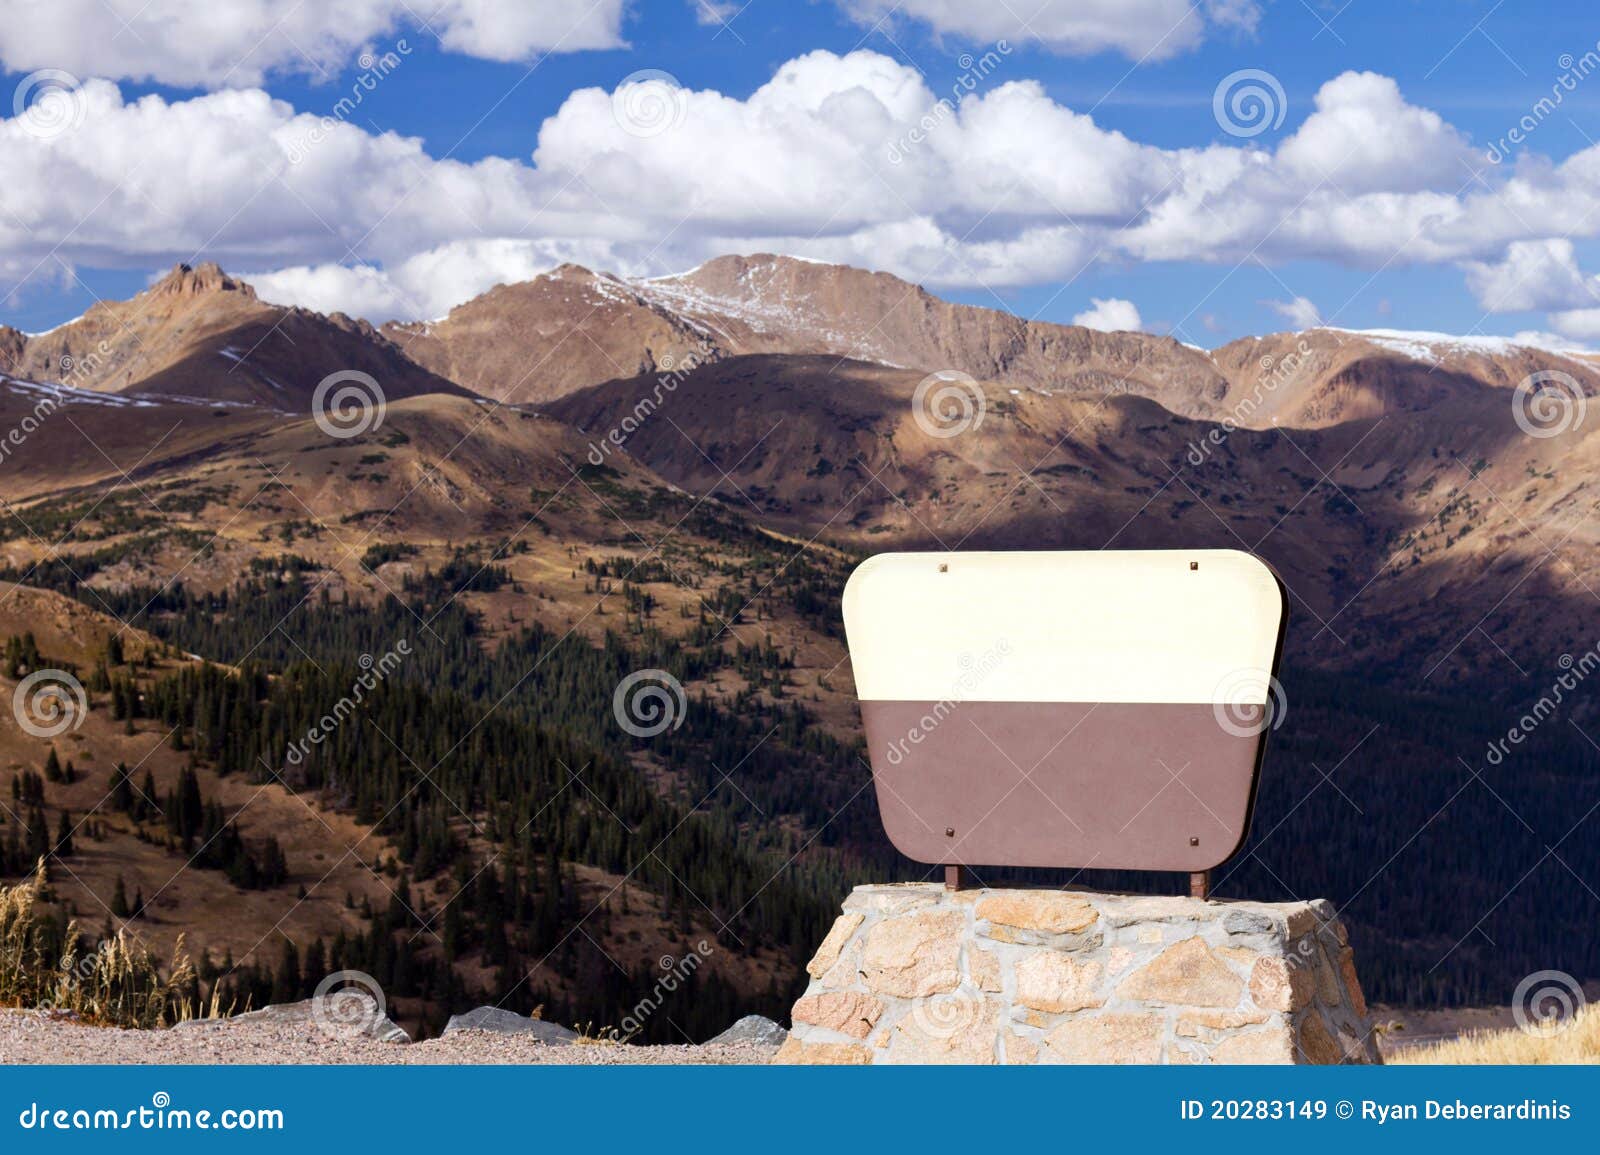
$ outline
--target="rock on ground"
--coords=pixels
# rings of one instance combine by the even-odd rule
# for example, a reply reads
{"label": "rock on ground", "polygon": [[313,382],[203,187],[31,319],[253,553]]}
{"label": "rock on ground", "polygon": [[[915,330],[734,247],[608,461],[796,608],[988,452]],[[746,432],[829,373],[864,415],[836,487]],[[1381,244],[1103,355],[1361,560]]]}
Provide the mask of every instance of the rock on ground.
{"label": "rock on ground", "polygon": [[526,1035],[540,1042],[552,1045],[570,1045],[580,1038],[578,1032],[556,1023],[530,1018],[493,1006],[481,1006],[471,1011],[452,1016],[446,1025],[441,1037],[449,1037],[461,1031],[482,1031],[505,1035]]}
{"label": "rock on ground", "polygon": [[740,1019],[729,1028],[708,1041],[707,1045],[751,1043],[766,1046],[779,1047],[788,1037],[789,1032],[775,1021],[759,1015],[749,1015]]}
{"label": "rock on ground", "polygon": [[298,1003],[273,1005],[224,1020],[212,1019],[191,1020],[178,1024],[175,1029],[192,1030],[214,1030],[225,1025],[257,1023],[319,1031],[335,1036],[366,1039],[382,1043],[410,1043],[410,1036],[383,1013],[374,999],[363,993],[336,1000],[305,1000]]}

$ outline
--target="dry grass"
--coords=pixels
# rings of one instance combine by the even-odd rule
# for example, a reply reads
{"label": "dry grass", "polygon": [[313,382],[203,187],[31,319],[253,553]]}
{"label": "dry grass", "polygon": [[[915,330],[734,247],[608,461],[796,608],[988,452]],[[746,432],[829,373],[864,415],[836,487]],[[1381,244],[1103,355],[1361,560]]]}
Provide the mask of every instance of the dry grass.
{"label": "dry grass", "polygon": [[1456,1039],[1422,1046],[1402,1048],[1385,1058],[1388,1064],[1487,1065],[1508,1064],[1600,1064],[1600,1009],[1588,1005],[1579,1012],[1566,1028],[1547,1035],[1515,1029],[1469,1032]]}
{"label": "dry grass", "polygon": [[86,949],[76,923],[69,923],[63,930],[40,910],[48,899],[48,878],[42,861],[31,879],[17,885],[0,888],[0,1006],[69,1012],[91,1024],[146,1029],[161,1027],[205,1013],[217,1014],[215,999],[209,1008],[201,1007],[198,976],[179,939],[166,977],[145,945],[123,931]]}

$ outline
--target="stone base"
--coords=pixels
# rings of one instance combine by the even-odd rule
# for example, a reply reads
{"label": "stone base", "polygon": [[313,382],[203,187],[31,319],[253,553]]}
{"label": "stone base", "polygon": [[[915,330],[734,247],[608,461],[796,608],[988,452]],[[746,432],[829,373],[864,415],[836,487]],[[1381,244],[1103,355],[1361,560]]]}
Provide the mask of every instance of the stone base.
{"label": "stone base", "polygon": [[793,1030],[774,1062],[814,1064],[1178,1063],[1319,1064],[1380,1062],[1344,929],[1326,900],[1275,904],[1045,890],[976,889],[952,892],[937,884],[858,886],[807,968],[813,980],[792,1011]]}

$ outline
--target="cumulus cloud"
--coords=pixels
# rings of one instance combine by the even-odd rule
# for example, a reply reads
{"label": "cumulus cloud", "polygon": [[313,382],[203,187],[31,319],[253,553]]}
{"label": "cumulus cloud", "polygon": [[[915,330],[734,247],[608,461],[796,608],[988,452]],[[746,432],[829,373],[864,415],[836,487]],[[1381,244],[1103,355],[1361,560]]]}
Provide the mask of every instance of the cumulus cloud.
{"label": "cumulus cloud", "polygon": [[53,254],[66,261],[150,268],[202,252],[237,268],[363,257],[388,264],[457,236],[516,236],[539,216],[539,181],[528,166],[494,157],[471,164],[430,159],[418,140],[303,115],[260,90],[227,90],[173,103],[153,95],[128,102],[111,82],[90,81],[76,91],[80,122],[55,136],[36,136],[26,114],[0,122],[0,150],[7,158],[6,178],[0,188],[0,269],[25,272]]}
{"label": "cumulus cloud", "polygon": [[158,82],[181,87],[242,87],[257,84],[269,73],[303,73],[320,78],[350,63],[371,42],[403,33],[416,43],[436,35],[447,50],[499,61],[527,59],[539,53],[619,47],[625,0],[545,0],[527,4],[501,0],[433,0],[418,6],[402,0],[342,0],[338,4],[300,0],[79,0],[0,0],[0,66],[14,73],[56,68],[83,76]]}
{"label": "cumulus cloud", "polygon": [[1102,0],[1033,0],[1013,8],[1004,3],[974,3],[970,0],[836,0],[841,8],[857,22],[871,29],[901,19],[923,22],[937,33],[982,42],[1035,40],[1056,52],[1085,56],[1107,50],[1120,52],[1136,60],[1163,59],[1196,48],[1215,28],[1253,33],[1260,18],[1260,5],[1253,0]]}
{"label": "cumulus cloud", "polygon": [[[1513,334],[1511,340],[1517,344],[1564,353],[1591,353],[1595,351],[1587,345],[1580,335],[1569,336],[1565,334],[1538,330],[1522,330]],[[1600,314],[1595,317],[1597,324],[1591,335],[1600,336]]]}
{"label": "cumulus cloud", "polygon": [[1115,298],[1091,298],[1091,308],[1073,316],[1073,324],[1105,332],[1128,331],[1139,331],[1142,327],[1141,315],[1132,301]]}
{"label": "cumulus cloud", "polygon": [[1550,321],[1563,337],[1586,341],[1591,340],[1600,340],[1600,308],[1558,311],[1550,315]]}
{"label": "cumulus cloud", "polygon": [[1264,304],[1275,312],[1289,320],[1295,329],[1300,330],[1315,328],[1322,324],[1321,315],[1314,303],[1304,296],[1298,296],[1286,301],[1265,301]]}
{"label": "cumulus cloud", "polygon": [[[1351,72],[1325,83],[1308,115],[1273,150],[1259,138],[1177,149],[1142,143],[1052,99],[1039,83],[1015,77],[952,100],[932,90],[914,68],[876,52],[800,55],[745,97],[661,85],[641,104],[638,90],[577,89],[536,129],[527,158],[435,159],[418,139],[368,129],[362,116],[314,116],[256,89],[223,90],[183,100],[127,99],[114,83],[96,80],[0,122],[6,178],[0,185],[0,272],[14,280],[57,274],[61,263],[146,269],[203,256],[258,275],[264,290],[281,299],[381,316],[429,317],[500,280],[517,280],[568,259],[626,274],[673,272],[723,252],[777,251],[882,269],[937,288],[1022,285],[1069,280],[1099,262],[1192,261],[1224,263],[1323,260],[1372,269],[1410,263],[1460,265],[1480,298],[1513,309],[1583,310],[1597,304],[1565,238],[1600,236],[1600,145],[1556,163],[1536,156],[1455,185],[1465,137],[1432,112],[1409,104],[1390,79]],[[1367,141],[1364,131],[1388,124],[1401,144]],[[404,67],[381,83],[408,84]]]}
{"label": "cumulus cloud", "polygon": [[630,275],[646,271],[622,258],[605,242],[497,238],[451,242],[385,267],[368,264],[344,265],[331,262],[243,274],[262,299],[272,303],[301,305],[324,312],[342,311],[374,320],[443,318],[452,307],[499,284],[527,280],[563,263],[575,263]]}
{"label": "cumulus cloud", "polygon": [[1565,238],[1547,238],[1542,240],[1512,242],[1499,262],[1466,262],[1467,282],[1481,306],[1489,312],[1513,312],[1529,310],[1575,310],[1579,307],[1600,308],[1600,280],[1580,273],[1572,241]]}
{"label": "cumulus cloud", "polygon": [[1285,171],[1310,187],[1325,182],[1348,196],[1376,192],[1413,192],[1430,189],[1459,190],[1483,164],[1464,135],[1430,110],[1407,104],[1395,79],[1369,72],[1348,72],[1321,86],[1314,99],[1316,112],[1278,149],[1277,160]]}

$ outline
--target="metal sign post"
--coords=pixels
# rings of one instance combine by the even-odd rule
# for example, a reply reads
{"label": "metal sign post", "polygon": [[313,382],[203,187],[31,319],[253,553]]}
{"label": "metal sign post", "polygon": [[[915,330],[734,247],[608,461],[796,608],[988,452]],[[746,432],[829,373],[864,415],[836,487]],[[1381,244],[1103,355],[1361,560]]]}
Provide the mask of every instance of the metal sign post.
{"label": "metal sign post", "polygon": [[1207,896],[1210,870],[1238,850],[1248,830],[1267,733],[1280,713],[1276,677],[1287,613],[1283,585],[1265,562],[1238,550],[888,554],[871,557],[853,572],[843,597],[844,618],[880,809],[890,842],[911,859],[945,867],[947,886],[968,885],[967,866],[1065,867],[1188,872],[1192,895]]}

